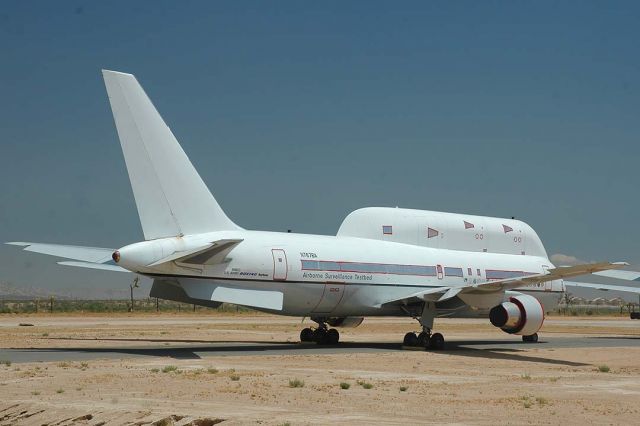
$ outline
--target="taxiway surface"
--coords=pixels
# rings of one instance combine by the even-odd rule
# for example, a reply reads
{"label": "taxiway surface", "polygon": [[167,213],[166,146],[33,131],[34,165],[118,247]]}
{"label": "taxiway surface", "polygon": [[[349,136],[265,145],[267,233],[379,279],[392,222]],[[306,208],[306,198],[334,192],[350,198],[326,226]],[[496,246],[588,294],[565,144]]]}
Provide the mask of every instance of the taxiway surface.
{"label": "taxiway surface", "polygon": [[[34,362],[84,361],[96,359],[108,359],[113,360],[134,357],[157,357],[187,360],[219,356],[296,355],[310,355],[360,353],[393,352],[406,350],[400,344],[394,343],[356,342],[344,342],[334,346],[321,346],[311,343],[307,344],[284,342],[222,342],[208,343],[203,341],[189,342],[171,340],[172,346],[168,347],[161,343],[127,346],[118,345],[111,339],[93,339],[93,343],[98,343],[99,347],[56,347],[56,340],[49,340],[50,344],[43,348],[0,348],[0,359],[15,363]],[[498,352],[519,352],[532,349],[580,348],[640,348],[640,336],[601,336],[563,337],[558,336],[544,337],[537,343],[524,343],[517,340],[517,336],[512,339],[478,340],[453,340],[447,342],[445,350],[440,352],[455,355],[466,356],[469,352],[481,357],[484,352],[488,357]],[[126,341],[136,343],[135,339]]]}
{"label": "taxiway surface", "polygon": [[358,328],[341,330],[341,343],[335,347],[297,343],[300,328],[310,325],[297,319],[257,314],[231,315],[205,311],[187,314],[34,315],[30,316],[0,315],[0,420],[8,424],[217,424],[357,424],[488,424],[634,424],[640,415],[637,401],[640,396],[640,322],[622,318],[598,318],[550,317],[544,324],[538,344],[525,343],[492,327],[487,320],[437,319],[435,330],[444,334],[448,344],[444,351],[403,350],[399,342],[405,332],[417,330],[414,320],[399,318],[369,318]]}

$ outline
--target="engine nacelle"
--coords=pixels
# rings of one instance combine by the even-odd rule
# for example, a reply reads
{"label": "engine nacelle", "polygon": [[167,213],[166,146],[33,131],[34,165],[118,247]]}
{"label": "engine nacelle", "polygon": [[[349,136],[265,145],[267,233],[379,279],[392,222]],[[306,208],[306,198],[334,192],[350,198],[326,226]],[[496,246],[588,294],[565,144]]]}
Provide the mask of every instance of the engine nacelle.
{"label": "engine nacelle", "polygon": [[327,320],[328,324],[333,327],[352,328],[358,327],[365,319],[362,317],[332,317]]}
{"label": "engine nacelle", "polygon": [[540,302],[532,296],[524,294],[510,297],[508,301],[496,306],[490,310],[489,317],[492,325],[500,328],[507,333],[527,336],[535,334],[542,326],[544,319],[544,310]]}

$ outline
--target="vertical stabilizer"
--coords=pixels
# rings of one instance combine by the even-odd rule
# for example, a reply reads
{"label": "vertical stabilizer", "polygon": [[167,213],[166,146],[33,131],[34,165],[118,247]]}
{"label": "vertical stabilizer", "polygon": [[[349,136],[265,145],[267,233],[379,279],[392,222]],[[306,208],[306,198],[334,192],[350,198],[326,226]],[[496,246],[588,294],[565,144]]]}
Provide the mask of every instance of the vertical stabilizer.
{"label": "vertical stabilizer", "polygon": [[133,75],[113,71],[103,70],[103,75],[135,199],[136,204],[144,234],[146,240],[215,231],[241,229],[227,217],[193,166],[173,134]]}

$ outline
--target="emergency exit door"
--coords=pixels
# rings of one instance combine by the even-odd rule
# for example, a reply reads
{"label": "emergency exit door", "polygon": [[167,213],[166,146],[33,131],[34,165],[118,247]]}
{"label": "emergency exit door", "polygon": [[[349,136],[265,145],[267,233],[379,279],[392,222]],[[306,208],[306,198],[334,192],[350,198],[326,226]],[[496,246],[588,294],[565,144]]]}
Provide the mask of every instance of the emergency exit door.
{"label": "emergency exit door", "polygon": [[273,263],[273,280],[287,280],[287,271],[288,271],[286,254],[284,250],[280,249],[272,249]]}

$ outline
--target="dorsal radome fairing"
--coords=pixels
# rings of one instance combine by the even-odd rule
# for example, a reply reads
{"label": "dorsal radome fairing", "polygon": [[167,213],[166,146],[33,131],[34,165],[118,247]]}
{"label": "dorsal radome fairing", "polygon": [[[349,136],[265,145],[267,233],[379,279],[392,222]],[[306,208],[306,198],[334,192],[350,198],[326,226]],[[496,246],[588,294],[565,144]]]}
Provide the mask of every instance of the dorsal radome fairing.
{"label": "dorsal radome fairing", "polygon": [[393,208],[372,207],[357,210],[349,214],[342,223],[336,235],[380,240],[443,249],[547,257],[543,244],[535,231],[527,224],[518,220],[420,210]]}

